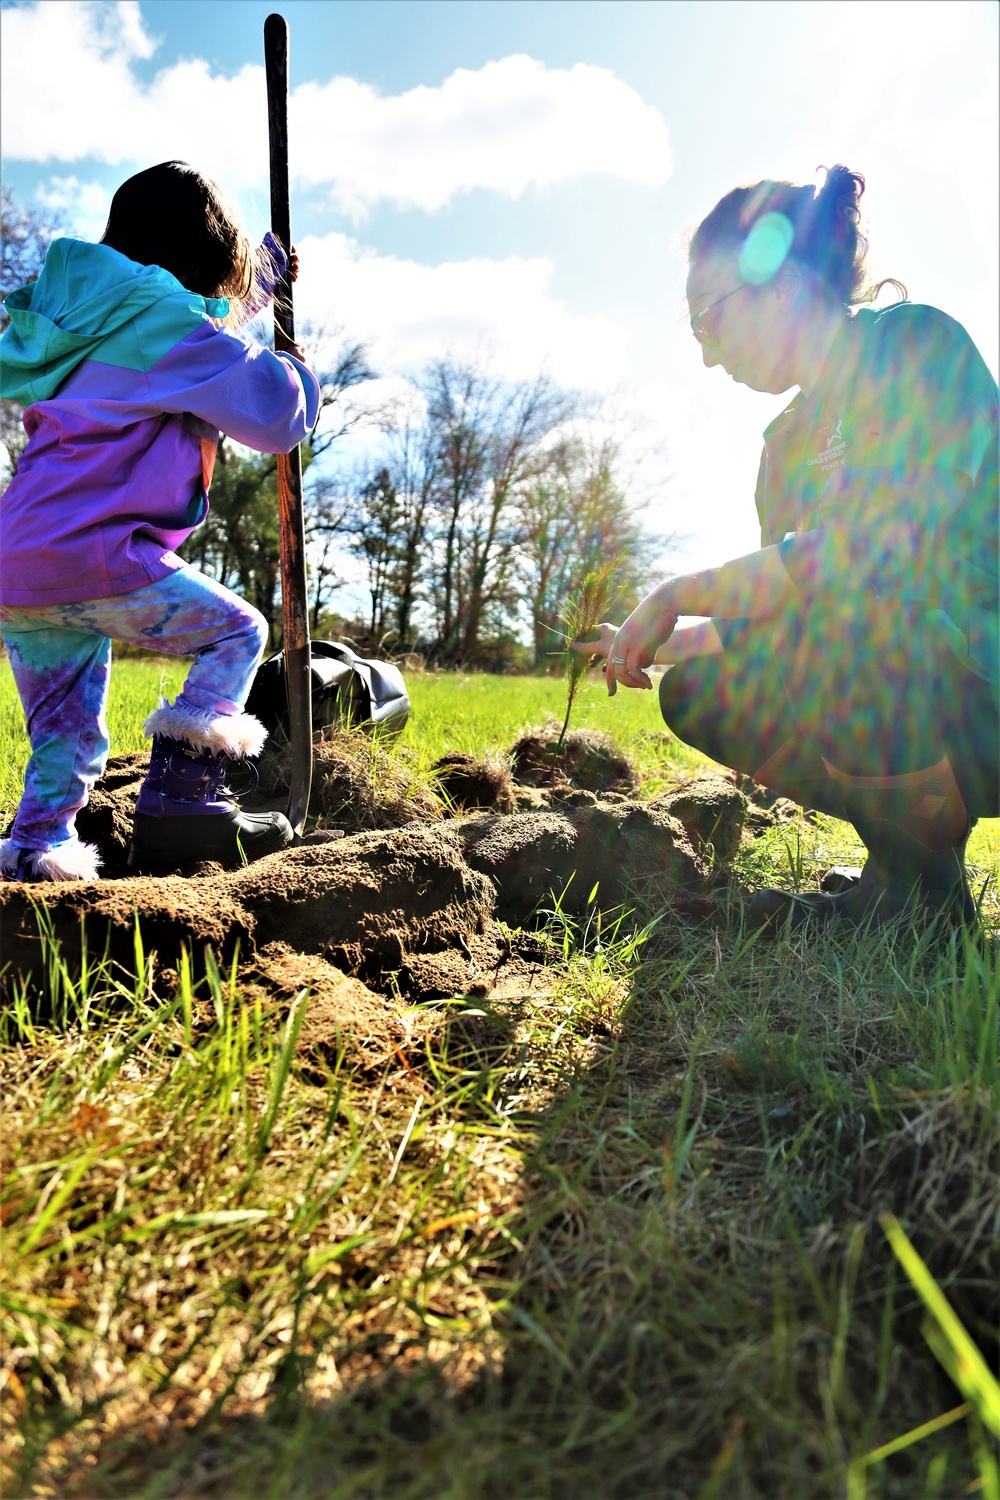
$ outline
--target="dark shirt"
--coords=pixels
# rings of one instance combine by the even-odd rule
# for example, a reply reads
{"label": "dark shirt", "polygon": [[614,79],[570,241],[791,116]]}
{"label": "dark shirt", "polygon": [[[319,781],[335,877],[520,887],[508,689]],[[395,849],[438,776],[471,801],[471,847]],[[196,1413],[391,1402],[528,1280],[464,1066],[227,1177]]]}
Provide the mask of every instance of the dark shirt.
{"label": "dark shirt", "polygon": [[828,372],[807,396],[799,394],[767,429],[756,496],[763,546],[779,543],[786,568],[811,605],[854,598],[863,612],[866,599],[898,599],[912,617],[932,618],[951,649],[976,674],[994,683],[1000,679],[1000,512],[997,481],[998,387],[964,327],[933,307],[900,302],[879,311],[865,307],[852,316],[831,347]]}

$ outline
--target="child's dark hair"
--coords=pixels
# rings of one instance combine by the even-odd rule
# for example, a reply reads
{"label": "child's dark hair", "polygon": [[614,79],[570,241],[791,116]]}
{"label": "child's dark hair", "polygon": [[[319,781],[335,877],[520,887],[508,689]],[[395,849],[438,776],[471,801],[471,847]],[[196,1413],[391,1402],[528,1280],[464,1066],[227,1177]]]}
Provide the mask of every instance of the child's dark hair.
{"label": "child's dark hair", "polygon": [[827,169],[823,187],[768,180],[737,188],[726,194],[700,224],[689,244],[690,263],[715,250],[741,250],[754,224],[765,214],[779,214],[789,221],[793,235],[786,256],[814,274],[832,300],[849,305],[875,300],[883,286],[892,285],[904,299],[907,289],[892,277],[875,284],[870,283],[865,265],[868,243],[860,228],[860,200],[865,190],[865,177],[838,163]]}
{"label": "child's dark hair", "polygon": [[168,161],[147,169],[126,180],[113,195],[108,222],[101,241],[139,264],[156,265],[172,273],[187,289],[206,297],[227,297],[232,304],[229,322],[239,322],[239,308],[254,301],[262,268],[239,215],[216,184],[183,161]]}

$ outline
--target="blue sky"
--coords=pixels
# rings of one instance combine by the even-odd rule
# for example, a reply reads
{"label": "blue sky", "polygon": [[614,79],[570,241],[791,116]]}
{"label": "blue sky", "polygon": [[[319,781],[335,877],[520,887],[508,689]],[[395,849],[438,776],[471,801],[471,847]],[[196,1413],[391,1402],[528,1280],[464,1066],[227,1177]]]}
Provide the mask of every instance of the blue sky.
{"label": "blue sky", "polygon": [[[558,379],[591,392],[599,420],[623,425],[651,493],[650,526],[691,538],[674,567],[715,562],[757,546],[753,493],[762,429],[782,403],[735,386],[721,370],[704,371],[683,311],[683,236],[730,186],[766,175],[813,181],[816,165],[839,160],[866,174],[872,265],[963,321],[997,370],[997,7],[989,0],[765,0],[612,0],[435,0],[285,0],[291,31],[293,225],[303,258],[297,313],[367,340],[391,390],[431,354],[486,354],[499,374],[530,375],[543,365]],[[99,234],[112,188],[133,170],[170,155],[186,156],[229,187],[256,229],[266,227],[267,169],[261,30],[270,5],[241,0],[125,0],[119,4],[47,0],[1,8],[3,177],[23,199],[59,205],[79,233]]]}

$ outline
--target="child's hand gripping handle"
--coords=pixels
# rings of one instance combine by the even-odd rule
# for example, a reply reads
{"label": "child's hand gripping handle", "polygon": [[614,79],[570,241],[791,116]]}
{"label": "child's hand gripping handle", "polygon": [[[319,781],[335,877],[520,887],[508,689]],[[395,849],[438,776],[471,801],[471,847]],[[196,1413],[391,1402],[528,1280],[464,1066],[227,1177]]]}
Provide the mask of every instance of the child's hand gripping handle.
{"label": "child's hand gripping handle", "polygon": [[[284,637],[283,648],[290,727],[292,764],[287,816],[297,837],[302,834],[308,809],[312,775],[311,667],[309,641],[301,454],[297,446],[290,455],[278,455],[279,526]],[[288,268],[274,292],[274,339],[276,351],[296,353],[293,309],[287,119],[289,38],[287,21],[276,13],[265,20],[264,41],[269,133],[271,228],[290,257]]]}

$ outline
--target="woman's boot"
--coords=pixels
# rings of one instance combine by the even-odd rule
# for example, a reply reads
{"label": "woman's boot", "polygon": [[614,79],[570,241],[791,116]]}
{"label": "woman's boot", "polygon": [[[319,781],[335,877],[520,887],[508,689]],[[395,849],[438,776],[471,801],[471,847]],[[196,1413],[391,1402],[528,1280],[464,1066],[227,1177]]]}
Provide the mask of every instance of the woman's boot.
{"label": "woman's boot", "polygon": [[283,813],[243,813],[224,783],[227,772],[234,763],[259,754],[267,734],[260,722],[249,714],[217,715],[165,703],[146,720],[145,731],[153,736],[150,765],[137,802],[128,866],[137,872],[166,873],[202,860],[216,861],[228,868],[244,865],[289,845],[294,833]]}
{"label": "woman's boot", "polygon": [[750,922],[755,927],[799,925],[809,919],[836,918],[851,925],[886,924],[902,918],[973,925],[977,912],[965,872],[965,853],[971,823],[949,763],[946,758],[925,770],[892,777],[859,777],[847,775],[825,761],[827,772],[836,785],[847,817],[870,851],[860,879],[840,893],[808,892],[798,893],[769,889],[756,892],[750,904]]}

